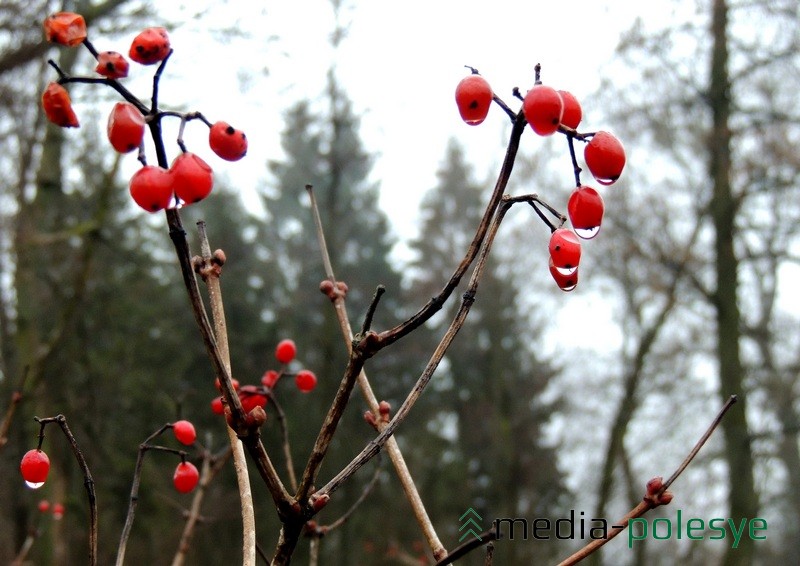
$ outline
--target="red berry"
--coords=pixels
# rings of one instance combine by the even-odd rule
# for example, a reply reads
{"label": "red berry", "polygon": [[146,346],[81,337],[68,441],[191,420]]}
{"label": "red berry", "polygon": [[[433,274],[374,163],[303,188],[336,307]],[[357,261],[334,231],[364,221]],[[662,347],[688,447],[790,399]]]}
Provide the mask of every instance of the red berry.
{"label": "red berry", "polygon": [[295,382],[298,389],[302,392],[306,393],[312,391],[315,387],[317,383],[317,379],[314,373],[309,370],[300,370],[295,377]]}
{"label": "red berry", "polygon": [[553,278],[560,289],[566,292],[571,291],[577,286],[578,280],[578,271],[577,269],[569,273],[565,273],[554,266],[552,258],[549,259],[549,270]]}
{"label": "red berry", "polygon": [[280,375],[277,371],[273,370],[269,370],[264,373],[261,379],[262,384],[266,387],[270,389],[274,387],[278,380]]}
{"label": "red berry", "polygon": [[580,104],[574,95],[568,91],[560,90],[558,92],[563,100],[564,107],[561,123],[566,126],[576,130],[582,119],[582,109]]}
{"label": "red berry", "polygon": [[170,168],[175,195],[187,204],[198,202],[206,198],[213,188],[213,173],[211,167],[196,154],[189,152],[184,152],[175,159]]}
{"label": "red berry", "polygon": [[293,340],[289,339],[285,339],[280,341],[276,347],[275,356],[278,362],[282,364],[288,364],[295,358],[297,349]]}
{"label": "red berry", "polygon": [[38,503],[37,507],[38,511],[42,513],[46,513],[50,508],[50,502],[46,500],[42,500]]}
{"label": "red berry", "polygon": [[223,159],[230,161],[236,161],[245,156],[248,146],[247,138],[243,132],[234,128],[227,123],[222,121],[218,121],[210,127],[209,136],[209,145],[213,152]]}
{"label": "red berry", "polygon": [[61,12],[50,15],[46,18],[43,24],[47,42],[52,42],[71,47],[77,46],[84,41],[87,35],[85,20],[81,15],[70,12]]}
{"label": "red berry", "polygon": [[20,470],[23,477],[28,486],[35,489],[42,486],[46,480],[50,469],[50,462],[48,457],[44,452],[39,449],[32,449],[25,453],[20,464]]}
{"label": "red berry", "polygon": [[600,194],[593,188],[586,186],[580,186],[574,190],[569,199],[567,207],[570,221],[575,232],[578,236],[584,239],[590,239],[598,234],[602,221],[604,210],[604,203]]}
{"label": "red berry", "polygon": [[160,62],[166,58],[170,51],[170,43],[168,35],[165,29],[161,27],[152,27],[144,30],[134,38],[129,50],[129,57],[134,61],[143,65],[151,65]]}
{"label": "red berry", "polygon": [[57,503],[53,505],[52,511],[53,513],[53,518],[56,520],[61,520],[65,512],[65,508],[63,504]]}
{"label": "red berry", "polygon": [[239,397],[245,413],[248,413],[258,406],[264,408],[267,402],[267,398],[259,392],[259,388],[254,385],[244,385],[239,391]]}
{"label": "red berry", "polygon": [[624,148],[619,140],[613,134],[603,131],[597,131],[584,149],[584,157],[587,167],[598,182],[604,185],[611,185],[618,179],[625,165],[626,159]]}
{"label": "red berry", "polygon": [[193,444],[196,439],[196,433],[194,425],[190,421],[184,420],[179,420],[173,424],[173,431],[177,440],[183,444],[188,446]]}
{"label": "red berry", "polygon": [[199,473],[196,467],[190,462],[182,462],[178,464],[174,473],[173,480],[174,485],[177,491],[184,494],[192,491],[196,486],[199,480]]}
{"label": "red berry", "polygon": [[71,101],[67,90],[62,86],[55,82],[50,82],[42,96],[42,106],[49,121],[58,126],[63,127],[79,127],[79,121],[71,105]]}
{"label": "red berry", "polygon": [[113,148],[120,153],[127,153],[140,147],[144,136],[145,124],[144,118],[141,112],[132,104],[128,102],[117,102],[109,116],[107,127],[107,134]]}
{"label": "red berry", "polygon": [[573,231],[565,228],[561,228],[553,231],[549,244],[549,250],[553,265],[560,271],[567,274],[572,272],[578,268],[581,252],[581,246],[577,237]]}
{"label": "red berry", "polygon": [[481,76],[477,74],[471,74],[460,81],[456,87],[455,96],[456,101],[459,112],[463,120],[469,125],[477,125],[483,122],[488,114],[493,97],[493,92],[488,82]]}
{"label": "red berry", "polygon": [[224,414],[224,408],[221,396],[211,400],[211,409],[214,414],[220,415]]}
{"label": "red berry", "polygon": [[523,101],[523,112],[526,119],[536,133],[542,136],[548,136],[557,131],[562,119],[564,108],[564,104],[558,91],[548,86],[538,84],[528,91]]}
{"label": "red berry", "polygon": [[129,187],[131,196],[140,207],[149,212],[154,212],[166,208],[171,204],[173,197],[173,180],[168,170],[157,166],[147,165],[138,170],[131,178]]}
{"label": "red berry", "polygon": [[118,79],[127,77],[129,70],[129,64],[122,54],[114,51],[106,51],[98,54],[97,59],[97,64],[95,71],[101,75],[111,79]]}

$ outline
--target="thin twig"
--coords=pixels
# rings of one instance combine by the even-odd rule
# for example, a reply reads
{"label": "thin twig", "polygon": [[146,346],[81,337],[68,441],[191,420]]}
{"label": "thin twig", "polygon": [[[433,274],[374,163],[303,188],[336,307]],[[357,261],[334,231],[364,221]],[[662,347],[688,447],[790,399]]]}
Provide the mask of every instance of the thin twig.
{"label": "thin twig", "polygon": [[48,424],[54,422],[58,424],[68,441],[71,449],[82,471],[89,504],[89,562],[91,566],[95,566],[97,562],[98,528],[97,507],[96,497],[93,479],[87,463],[68,425],[64,415],[60,414],[54,417],[39,419],[41,418],[34,418],[41,425],[40,434],[40,439],[43,435],[44,427]]}
{"label": "thin twig", "polygon": [[292,490],[296,492],[298,487],[289,438],[288,427],[288,421],[282,408],[272,390],[268,389],[266,395],[276,412],[282,435],[282,447],[286,463],[287,473],[289,477],[289,484]]}
{"label": "thin twig", "polygon": [[29,373],[30,366],[26,366],[23,371],[16,389],[11,394],[9,405],[2,423],[0,426],[0,449],[8,442],[8,434],[18,405],[22,402],[24,394],[23,393]]}
{"label": "thin twig", "polygon": [[[396,439],[392,436],[386,442],[385,447],[413,513],[435,557],[440,557],[446,554],[446,550],[441,542],[430,518]],[[305,185],[308,191],[326,277],[334,285],[333,303],[348,355],[351,353],[353,336],[346,307],[346,302],[343,294],[336,291],[336,281],[325,239],[318,206],[312,185]],[[366,372],[362,369],[357,378],[359,387],[370,411],[378,418],[379,413],[379,403],[368,379]],[[387,425],[383,420],[377,419],[379,432]]]}
{"label": "thin twig", "polygon": [[[239,440],[235,431],[230,428],[226,427],[230,445],[231,446],[239,493],[243,527],[243,566],[255,566],[256,548],[256,533],[255,516],[251,486],[243,445]],[[222,257],[216,257],[217,269],[207,269],[205,278],[214,327],[214,335],[216,339],[220,355],[228,376],[232,374],[227,329],[220,280]],[[205,221],[198,221],[197,226],[200,239],[202,258],[210,265],[212,261],[212,254],[206,231]]]}
{"label": "thin twig", "polygon": [[478,548],[487,545],[492,545],[492,541],[497,540],[497,529],[492,528],[469,540],[454,549],[443,559],[437,562],[435,566],[444,566],[452,563]]}
{"label": "thin twig", "polygon": [[725,415],[737,400],[736,395],[731,395],[710,425],[677,469],[654,495],[645,495],[642,501],[621,519],[615,523],[604,538],[595,539],[581,549],[557,565],[560,566],[572,566],[592,554],[627,528],[631,519],[635,519],[640,517],[650,510],[660,505],[659,500],[664,493],[693,460],[719,425]]}

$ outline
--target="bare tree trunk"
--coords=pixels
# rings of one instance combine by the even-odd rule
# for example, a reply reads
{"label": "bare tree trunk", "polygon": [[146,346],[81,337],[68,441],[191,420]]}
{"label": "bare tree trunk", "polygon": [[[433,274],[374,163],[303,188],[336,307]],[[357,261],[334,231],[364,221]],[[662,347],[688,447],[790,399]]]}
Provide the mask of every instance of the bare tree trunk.
{"label": "bare tree trunk", "polygon": [[[716,288],[712,296],[717,315],[717,351],[720,375],[720,396],[725,399],[732,394],[739,394],[741,406],[729,414],[722,424],[726,445],[725,455],[730,475],[729,497],[730,516],[736,519],[756,517],[758,501],[753,478],[753,459],[746,415],[747,400],[744,388],[744,374],[740,354],[740,313],[737,301],[739,263],[734,251],[735,222],[738,205],[731,186],[731,134],[729,122],[731,107],[730,79],[728,71],[728,39],[727,35],[728,11],[726,0],[714,0],[711,28],[713,43],[708,100],[712,113],[712,130],[708,139],[709,161],[709,172],[713,185],[711,209],[715,231],[715,248]],[[726,565],[752,564],[754,552],[753,540],[743,536],[737,549],[729,548],[723,560]]]}

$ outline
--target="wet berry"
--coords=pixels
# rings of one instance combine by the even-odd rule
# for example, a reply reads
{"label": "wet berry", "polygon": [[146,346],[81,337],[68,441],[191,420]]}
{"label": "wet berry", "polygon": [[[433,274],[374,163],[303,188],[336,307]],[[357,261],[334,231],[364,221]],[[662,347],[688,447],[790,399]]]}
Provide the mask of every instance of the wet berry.
{"label": "wet berry", "polygon": [[140,111],[132,104],[128,102],[117,102],[109,116],[107,126],[107,134],[112,147],[117,151],[121,153],[128,153],[140,147],[144,136],[145,126],[144,118]]}
{"label": "wet berry", "polygon": [[134,38],[129,50],[129,55],[130,59],[143,65],[152,65],[160,62],[166,58],[170,51],[170,43],[168,35],[165,29],[161,27],[152,27],[144,30]]}
{"label": "wet berry", "polygon": [[544,85],[538,84],[528,91],[523,100],[523,112],[527,121],[535,132],[542,136],[547,136],[556,132],[562,120],[564,105],[560,95],[554,88]]}
{"label": "wet berry", "polygon": [[50,82],[42,96],[42,106],[49,121],[54,124],[61,127],[79,127],[79,121],[71,105],[71,101],[67,90],[62,86],[55,82]]}
{"label": "wet berry", "polygon": [[129,70],[129,63],[122,54],[114,51],[106,51],[98,54],[97,59],[97,65],[94,70],[101,75],[111,79],[118,79],[127,77]]}
{"label": "wet berry", "polygon": [[245,156],[248,146],[247,138],[243,132],[232,127],[226,122],[218,121],[209,129],[209,143],[211,150],[220,157],[228,161],[236,161]]}
{"label": "wet berry", "polygon": [[46,41],[56,43],[69,47],[73,47],[82,43],[87,35],[86,25],[83,16],[70,12],[60,12],[51,15],[44,20],[44,28]]}
{"label": "wet berry", "polygon": [[176,468],[173,478],[173,483],[176,490],[183,494],[191,492],[196,486],[199,480],[199,473],[196,467],[190,462],[181,462]]}
{"label": "wet berry", "polygon": [[619,140],[611,133],[604,131],[598,131],[591,139],[584,149],[584,159],[589,170],[598,182],[604,185],[611,185],[619,178],[625,165],[626,159],[624,148]]}
{"label": "wet berry", "polygon": [[464,78],[458,83],[455,93],[455,97],[458,109],[461,116],[465,123],[469,125],[477,125],[483,122],[488,114],[493,97],[493,92],[488,82],[481,76],[477,74],[473,74]]}

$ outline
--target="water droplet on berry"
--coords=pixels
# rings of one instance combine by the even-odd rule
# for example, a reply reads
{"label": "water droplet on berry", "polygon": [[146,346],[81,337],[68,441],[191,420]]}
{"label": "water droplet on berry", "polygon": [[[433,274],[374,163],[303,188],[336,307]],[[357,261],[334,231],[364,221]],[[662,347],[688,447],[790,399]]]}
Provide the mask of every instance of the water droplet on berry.
{"label": "water droplet on berry", "polygon": [[43,486],[45,482],[31,482],[25,481],[25,485],[31,489],[37,489]]}
{"label": "water droplet on berry", "polygon": [[599,232],[600,226],[589,228],[575,228],[574,231],[576,235],[583,239],[591,239],[595,237]]}
{"label": "water droplet on berry", "polygon": [[577,270],[577,266],[571,267],[573,266],[566,266],[564,267],[556,267],[555,269],[560,273],[564,275],[570,275],[576,271]]}

